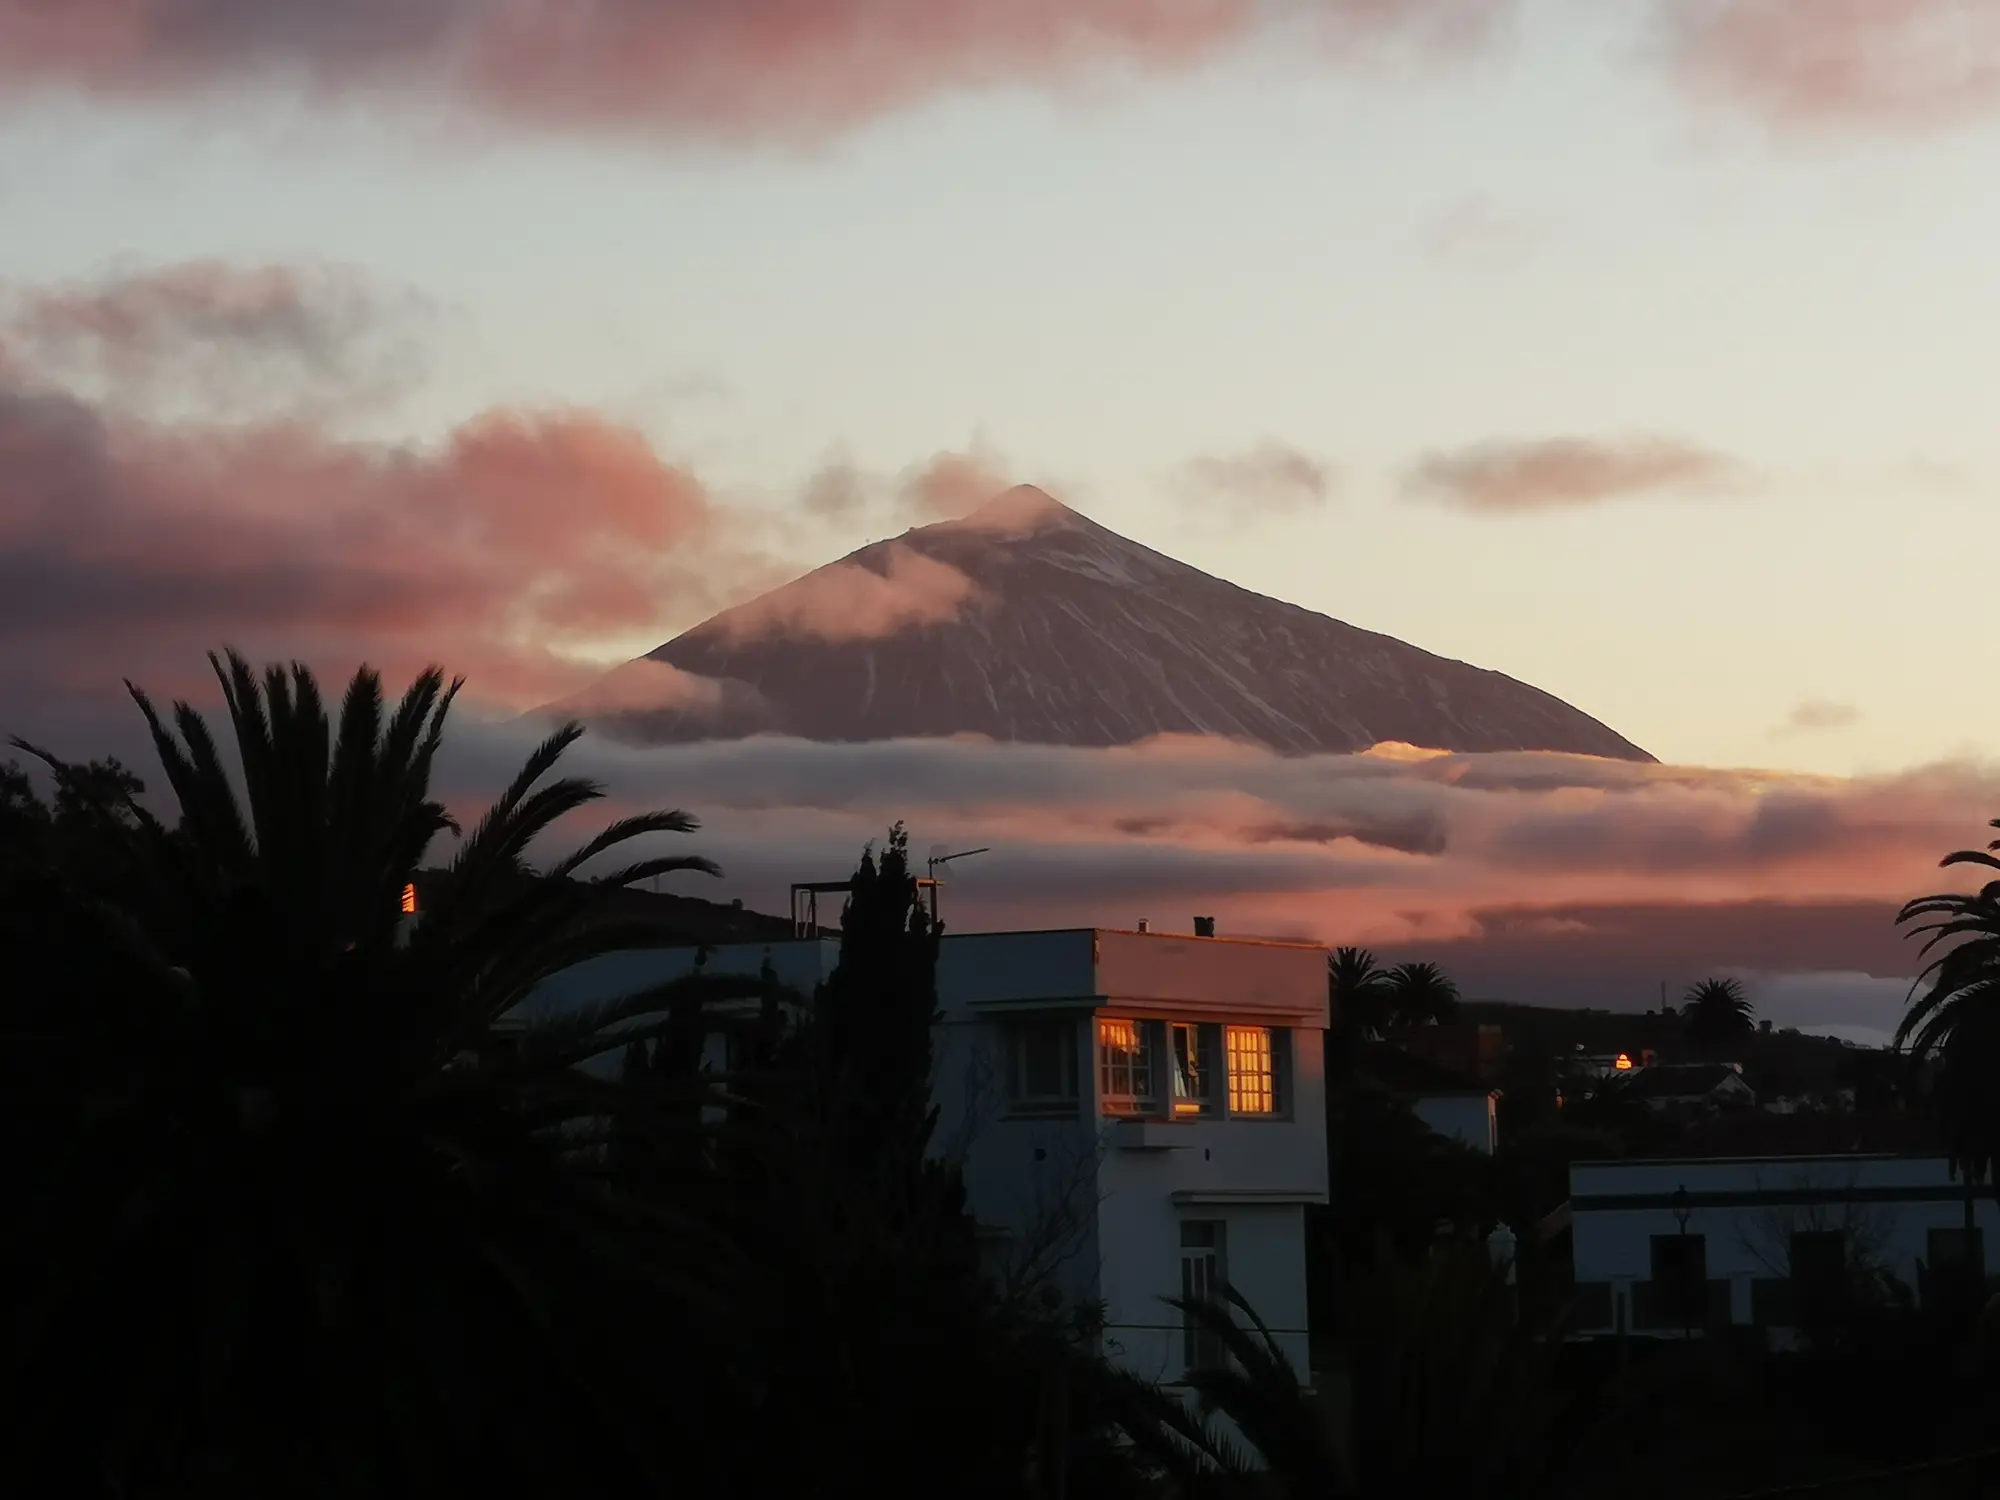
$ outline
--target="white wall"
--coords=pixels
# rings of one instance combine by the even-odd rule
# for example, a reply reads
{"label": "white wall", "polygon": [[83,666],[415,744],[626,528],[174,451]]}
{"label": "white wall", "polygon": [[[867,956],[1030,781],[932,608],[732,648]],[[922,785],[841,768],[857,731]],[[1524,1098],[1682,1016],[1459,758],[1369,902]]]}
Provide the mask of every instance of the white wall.
{"label": "white wall", "polygon": [[1095,976],[1094,934],[1088,929],[1035,932],[946,935],[940,946],[937,979],[941,1009],[949,1012],[965,1006],[1000,1001],[1028,1001],[1050,999],[1087,999],[1102,993]]}
{"label": "white wall", "polygon": [[[1173,1380],[1181,1374],[1181,1319],[1160,1299],[1180,1292],[1180,1222],[1189,1218],[1225,1223],[1225,1269],[1304,1375],[1308,1369],[1303,1203],[1326,1194],[1325,1089],[1320,1031],[1327,1021],[1324,948],[1083,930],[946,936],[940,950],[934,1092],[940,1111],[935,1150],[962,1162],[972,1210],[982,1223],[1009,1232],[987,1247],[995,1265],[1057,1240],[1055,1283],[1068,1298],[1106,1303],[1108,1350],[1142,1374]],[[1278,1119],[1207,1118],[1160,1122],[1177,1149],[1135,1150],[1111,1143],[1113,1125],[1095,1112],[1095,1016],[1100,1012],[1251,1021],[1290,1028],[1288,1114]],[[1005,1119],[1001,1038],[1010,1003],[1039,1014],[1066,1013],[1076,1022],[1079,1115],[1066,1121]],[[608,954],[550,979],[521,1011],[532,1018],[625,994],[691,971],[695,949]],[[715,947],[706,962],[707,972],[756,974],[768,959],[781,981],[807,994],[835,967],[837,941],[813,939]]]}
{"label": "white wall", "polygon": [[1491,1156],[1497,1149],[1497,1116],[1492,1093],[1421,1096],[1412,1102],[1412,1112],[1437,1134],[1456,1140]]}
{"label": "white wall", "polygon": [[[691,973],[700,949],[692,947],[616,951],[590,959],[545,979],[509,1018],[533,1022],[580,1006],[618,998]],[[779,981],[809,998],[815,986],[829,974],[838,958],[838,942],[832,939],[800,939],[757,944],[722,945],[709,950],[704,971],[714,974],[757,975],[768,960]]]}
{"label": "white wall", "polygon": [[[1651,1277],[1651,1237],[1679,1233],[1670,1197],[1680,1187],[1689,1193],[1687,1232],[1704,1236],[1709,1277],[1730,1280],[1733,1322],[1751,1321],[1751,1282],[1787,1275],[1789,1235],[1797,1230],[1840,1229],[1852,1235],[1914,1291],[1919,1258],[1928,1258],[1927,1231],[1960,1228],[1964,1221],[1964,1190],[1940,1158],[1852,1156],[1575,1164],[1570,1171],[1574,1269],[1578,1283],[1610,1283],[1616,1291]],[[2000,1253],[2000,1210],[1983,1190],[1975,1201],[1975,1222],[1983,1229],[1989,1268]]]}

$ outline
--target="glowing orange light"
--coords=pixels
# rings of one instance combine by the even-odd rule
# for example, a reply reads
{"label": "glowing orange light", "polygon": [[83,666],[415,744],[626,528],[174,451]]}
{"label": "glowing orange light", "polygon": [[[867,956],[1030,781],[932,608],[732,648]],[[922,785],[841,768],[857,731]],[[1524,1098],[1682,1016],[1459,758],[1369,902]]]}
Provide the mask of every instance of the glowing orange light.
{"label": "glowing orange light", "polygon": [[1614,1068],[1618,1071],[1627,1071],[1632,1069],[1634,1065],[1629,1055],[1621,1052],[1615,1059]]}
{"label": "glowing orange light", "polygon": [[1137,1023],[1128,1020],[1105,1018],[1100,1020],[1100,1044],[1108,1050],[1137,1051],[1139,1041]]}
{"label": "glowing orange light", "polygon": [[401,911],[405,914],[414,914],[418,911],[417,900],[417,891],[414,883],[407,883],[403,889],[401,900]]}

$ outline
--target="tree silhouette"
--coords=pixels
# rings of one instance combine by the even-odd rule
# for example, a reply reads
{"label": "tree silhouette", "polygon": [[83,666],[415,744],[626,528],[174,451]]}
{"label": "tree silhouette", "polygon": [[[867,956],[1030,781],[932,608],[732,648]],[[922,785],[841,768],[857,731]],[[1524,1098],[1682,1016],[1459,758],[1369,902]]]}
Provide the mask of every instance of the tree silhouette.
{"label": "tree silhouette", "polygon": [[[1916,898],[1905,904],[1896,921],[1922,940],[1921,952],[1929,961],[1915,982],[1894,1039],[1895,1048],[1906,1053],[1914,1076],[1929,1066],[1936,1071],[1931,1093],[1955,1172],[1963,1172],[1967,1183],[1966,1223],[1971,1227],[1971,1184],[1984,1180],[2000,1195],[1993,1168],[2000,1155],[2000,1093],[1990,1086],[1991,1063],[2000,1048],[2000,878],[1972,892],[1946,892]],[[2000,840],[1981,850],[1958,850],[1940,861],[1943,868],[1966,865],[2000,872]]]}
{"label": "tree silhouette", "polygon": [[1372,951],[1354,946],[1336,948],[1329,958],[1329,997],[1333,1010],[1332,1027],[1363,1037],[1377,1035],[1386,1028],[1390,1017],[1388,972],[1379,966]]}
{"label": "tree silhouette", "polygon": [[892,828],[880,857],[866,850],[851,881],[843,913],[838,964],[814,997],[811,1052],[827,1129],[837,1134],[849,1168],[906,1187],[920,1176],[938,1115],[932,1100],[932,1035],[939,1018],[935,973],[942,928],[931,923],[909,862],[906,832],[900,822]]}
{"label": "tree silhouette", "polygon": [[1184,1492],[1230,1497],[1473,1494],[1499,1497],[1543,1494],[1566,1452],[1554,1429],[1557,1401],[1550,1371],[1552,1350],[1561,1346],[1562,1319],[1522,1320],[1505,1267],[1492,1265],[1483,1246],[1445,1246],[1415,1266],[1387,1266],[1356,1283],[1356,1313],[1342,1343],[1351,1411],[1347,1422],[1335,1421],[1324,1392],[1312,1395],[1262,1319],[1234,1287],[1208,1300],[1167,1299],[1214,1336],[1228,1357],[1216,1367],[1188,1372],[1199,1412],[1192,1418],[1138,1411],[1131,1425],[1136,1442],[1207,1472]]}
{"label": "tree silhouette", "polygon": [[1385,975],[1391,1025],[1397,1028],[1444,1024],[1456,1020],[1460,997],[1456,984],[1433,962],[1414,962],[1396,966]]}
{"label": "tree silhouette", "polygon": [[375,673],[363,668],[332,715],[310,670],[296,664],[258,674],[235,653],[215,659],[237,760],[233,776],[204,717],[184,702],[163,715],[134,687],[180,819],[173,831],[135,801],[131,778],[103,777],[17,741],[52,769],[61,806],[127,858],[138,882],[117,906],[53,872],[20,891],[29,920],[5,929],[5,972],[39,977],[0,992],[0,1117],[11,1140],[43,1143],[14,1158],[0,1252],[10,1343],[0,1382],[0,1490],[19,1493],[466,1494],[511,1482],[615,1494],[656,1481],[634,1403],[644,1370],[632,1332],[652,1324],[691,1336],[730,1317],[729,1263],[693,1223],[606,1183],[598,1166],[612,1085],[578,1066],[659,1032],[673,999],[743,992],[743,981],[687,980],[523,1029],[512,1048],[492,1046],[496,1025],[549,975],[606,952],[665,940],[655,922],[613,916],[608,893],[663,872],[715,868],[697,855],[644,858],[590,880],[583,867],[643,835],[693,832],[695,819],[671,810],[619,819],[538,878],[523,857],[533,839],[603,795],[593,782],[550,775],[582,730],[570,724],[543,741],[434,883],[413,929],[402,903],[431,844],[457,826],[430,786],[456,684],[431,669],[390,707]]}
{"label": "tree silhouette", "polygon": [[1710,977],[1695,984],[1686,992],[1681,1009],[1684,1028],[1690,1042],[1712,1058],[1718,1058],[1729,1045],[1753,1034],[1755,1030],[1754,1009],[1741,982],[1733,978]]}

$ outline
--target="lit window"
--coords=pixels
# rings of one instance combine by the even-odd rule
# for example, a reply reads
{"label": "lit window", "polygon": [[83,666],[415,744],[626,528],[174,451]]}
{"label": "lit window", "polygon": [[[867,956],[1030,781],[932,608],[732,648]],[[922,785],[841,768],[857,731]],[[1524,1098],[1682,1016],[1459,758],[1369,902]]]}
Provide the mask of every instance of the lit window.
{"label": "lit window", "polygon": [[1150,1024],[1130,1019],[1101,1018],[1098,1023],[1100,1058],[1100,1086],[1104,1111],[1109,1114],[1134,1114],[1151,1112],[1155,1105]]}
{"label": "lit window", "polygon": [[1079,1104],[1077,1058],[1074,1023],[1067,1019],[1039,1019],[1013,1023],[1006,1028],[1005,1039],[1009,1112],[1018,1115],[1074,1116]]}
{"label": "lit window", "polygon": [[1175,1022],[1169,1031],[1172,1078],[1172,1113],[1177,1116],[1195,1116],[1212,1113],[1215,1107],[1215,1060],[1217,1027]]}
{"label": "lit window", "polygon": [[401,910],[403,914],[414,914],[418,911],[417,898],[417,889],[414,883],[406,883],[403,889],[401,899]]}
{"label": "lit window", "polygon": [[1268,1027],[1230,1026],[1226,1030],[1228,1085],[1228,1106],[1230,1114],[1263,1115],[1276,1113],[1278,1106],[1273,1032]]}

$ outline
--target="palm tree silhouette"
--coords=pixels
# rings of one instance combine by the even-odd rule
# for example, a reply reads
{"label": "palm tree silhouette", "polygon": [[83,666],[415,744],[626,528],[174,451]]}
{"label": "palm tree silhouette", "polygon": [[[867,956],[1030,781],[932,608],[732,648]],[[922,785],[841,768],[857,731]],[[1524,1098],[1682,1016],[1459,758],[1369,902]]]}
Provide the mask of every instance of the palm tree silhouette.
{"label": "palm tree silhouette", "polygon": [[[254,670],[235,652],[212,658],[239,761],[233,778],[209,724],[185,702],[165,715],[133,687],[180,815],[173,829],[128,797],[93,809],[145,876],[142,894],[120,909],[53,879],[28,889],[34,924],[9,927],[9,970],[45,976],[0,994],[0,1093],[14,1139],[46,1142],[10,1169],[9,1233],[0,1232],[0,1276],[11,1291],[10,1356],[0,1387],[11,1435],[0,1463],[70,1475],[85,1432],[106,1492],[461,1493],[509,1478],[566,1476],[584,1486],[648,1483],[656,1462],[630,1401],[645,1360],[617,1356],[620,1334],[665,1323],[682,1328],[727,1301],[721,1259],[692,1223],[606,1183],[600,1165],[616,1087],[578,1066],[664,1031],[674,1002],[755,991],[738,980],[690,978],[524,1028],[500,1049],[495,1027],[549,976],[596,955],[664,941],[657,921],[615,914],[612,893],[660,873],[716,870],[699,855],[642,858],[590,880],[583,867],[643,835],[692,833],[696,819],[668,810],[618,819],[537,878],[525,861],[534,839],[603,795],[593,781],[549,776],[582,730],[569,724],[543,740],[427,891],[413,931],[402,908],[429,848],[458,825],[431,792],[432,769],[458,684],[429,669],[390,710],[373,670],[356,673],[334,718],[305,666]],[[75,767],[18,740],[80,794]]]}
{"label": "palm tree silhouette", "polygon": [[1392,1026],[1401,1028],[1448,1023],[1456,1019],[1460,997],[1456,984],[1433,962],[1416,962],[1399,965],[1389,971],[1385,977]]}
{"label": "palm tree silhouette", "polygon": [[1416,1265],[1383,1267],[1358,1285],[1342,1340],[1349,1408],[1343,1421],[1326,1392],[1309,1393],[1295,1366],[1250,1303],[1231,1286],[1210,1299],[1168,1301],[1210,1335],[1226,1357],[1185,1377],[1197,1400],[1194,1413],[1134,1408],[1127,1427],[1140,1448],[1183,1477],[1183,1492],[1227,1497],[1473,1494],[1504,1496],[1539,1494],[1564,1455],[1551,1427],[1557,1401],[1549,1369],[1569,1313],[1523,1321],[1507,1272],[1478,1245],[1445,1247]]}
{"label": "palm tree silhouette", "polygon": [[1710,977],[1691,986],[1684,997],[1682,1012],[1686,1033],[1691,1042],[1712,1058],[1718,1058],[1731,1043],[1755,1033],[1754,1009],[1741,982],[1733,978]]}
{"label": "palm tree silhouette", "polygon": [[1324,1040],[1330,1080],[1342,1078],[1351,1068],[1363,1045],[1387,1030],[1391,1011],[1387,971],[1378,966],[1374,954],[1365,948],[1346,946],[1337,948],[1328,960],[1330,1023]]}
{"label": "palm tree silhouette", "polygon": [[[2000,880],[1992,880],[1973,892],[1945,892],[1912,899],[1901,908],[1896,922],[1922,941],[1920,952],[1930,960],[1915,981],[1892,1045],[1906,1054],[1913,1074],[1934,1065],[1932,1096],[1954,1172],[1963,1174],[1966,1187],[1964,1218],[1966,1231],[1974,1229],[1973,1186],[1984,1180],[2000,1198],[1994,1163],[2000,1156],[2000,1102],[1990,1084],[1991,1061],[2000,1045]],[[2000,872],[2000,840],[1981,850],[1957,850],[1940,861],[1943,869],[1966,864]]]}

